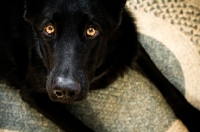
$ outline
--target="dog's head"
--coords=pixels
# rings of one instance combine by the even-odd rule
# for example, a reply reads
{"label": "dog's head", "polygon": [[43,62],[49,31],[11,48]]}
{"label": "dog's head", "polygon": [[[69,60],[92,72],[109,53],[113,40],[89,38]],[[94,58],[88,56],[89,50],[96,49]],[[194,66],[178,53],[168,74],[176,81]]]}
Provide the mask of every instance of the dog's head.
{"label": "dog's head", "polygon": [[107,53],[108,43],[109,39],[112,35],[112,33],[120,24],[121,20],[121,16],[126,0],[56,0],[25,0],[25,8],[26,8],[24,16],[27,21],[31,24],[36,35],[37,43],[36,43],[38,52],[46,67],[48,72],[48,77],[46,85],[47,90],[50,97],[53,101],[64,102],[69,102],[80,101],[86,98],[89,89],[89,85],[95,76],[96,71],[102,64]]}

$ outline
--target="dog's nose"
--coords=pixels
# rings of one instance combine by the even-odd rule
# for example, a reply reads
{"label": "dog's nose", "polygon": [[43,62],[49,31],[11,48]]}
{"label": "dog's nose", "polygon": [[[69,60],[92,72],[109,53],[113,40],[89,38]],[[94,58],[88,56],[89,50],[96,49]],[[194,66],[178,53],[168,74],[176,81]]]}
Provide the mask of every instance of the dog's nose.
{"label": "dog's nose", "polygon": [[57,98],[63,100],[68,99],[66,100],[71,100],[75,99],[80,92],[81,90],[80,83],[79,83],[76,81],[69,78],[58,77],[54,82],[53,87],[53,92]]}

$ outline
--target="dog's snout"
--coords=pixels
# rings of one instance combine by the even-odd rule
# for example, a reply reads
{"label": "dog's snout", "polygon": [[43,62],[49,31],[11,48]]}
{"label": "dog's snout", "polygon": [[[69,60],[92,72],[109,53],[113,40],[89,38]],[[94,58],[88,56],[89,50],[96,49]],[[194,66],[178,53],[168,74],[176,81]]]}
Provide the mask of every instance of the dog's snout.
{"label": "dog's snout", "polygon": [[75,99],[78,95],[80,93],[81,89],[80,83],[77,82],[77,81],[67,78],[60,77],[58,78],[54,81],[53,88],[53,94],[55,94],[56,98],[62,100],[71,100]]}

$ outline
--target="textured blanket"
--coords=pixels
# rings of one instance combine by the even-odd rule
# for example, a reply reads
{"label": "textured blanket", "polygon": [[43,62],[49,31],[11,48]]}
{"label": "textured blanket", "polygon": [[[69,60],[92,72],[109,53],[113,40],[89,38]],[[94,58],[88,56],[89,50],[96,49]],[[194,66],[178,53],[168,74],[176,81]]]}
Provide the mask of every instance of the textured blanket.
{"label": "textured blanket", "polygon": [[[200,48],[200,0],[129,0],[127,3],[127,8],[129,8],[137,19],[138,33],[141,42],[153,60],[166,77],[175,85],[192,105],[199,109],[200,109],[200,58],[199,54]],[[155,86],[142,76],[135,71],[129,71],[123,78],[119,78],[115,83],[104,90],[91,91],[87,100],[81,104],[66,106],[66,109],[68,109],[88,126],[98,132],[187,132],[187,130],[178,119],[174,116],[173,112],[167,104]],[[0,87],[0,132],[60,132],[61,130],[44,117],[21,100],[19,95],[19,91],[14,90],[1,82]]]}

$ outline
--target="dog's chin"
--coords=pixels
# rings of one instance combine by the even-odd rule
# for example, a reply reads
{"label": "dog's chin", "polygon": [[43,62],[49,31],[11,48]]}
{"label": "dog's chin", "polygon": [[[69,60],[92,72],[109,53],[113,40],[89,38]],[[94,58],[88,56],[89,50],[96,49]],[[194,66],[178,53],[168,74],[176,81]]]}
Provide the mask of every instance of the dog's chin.
{"label": "dog's chin", "polygon": [[65,104],[69,104],[80,103],[84,101],[85,100],[87,99],[85,98],[84,100],[83,98],[79,99],[69,100],[60,100],[56,99],[58,100],[53,100],[50,98],[53,102],[57,102]]}
{"label": "dog's chin", "polygon": [[79,99],[68,101],[59,102],[59,103],[66,104],[78,104],[83,102],[87,99],[85,97],[84,99],[82,98],[80,99]]}

